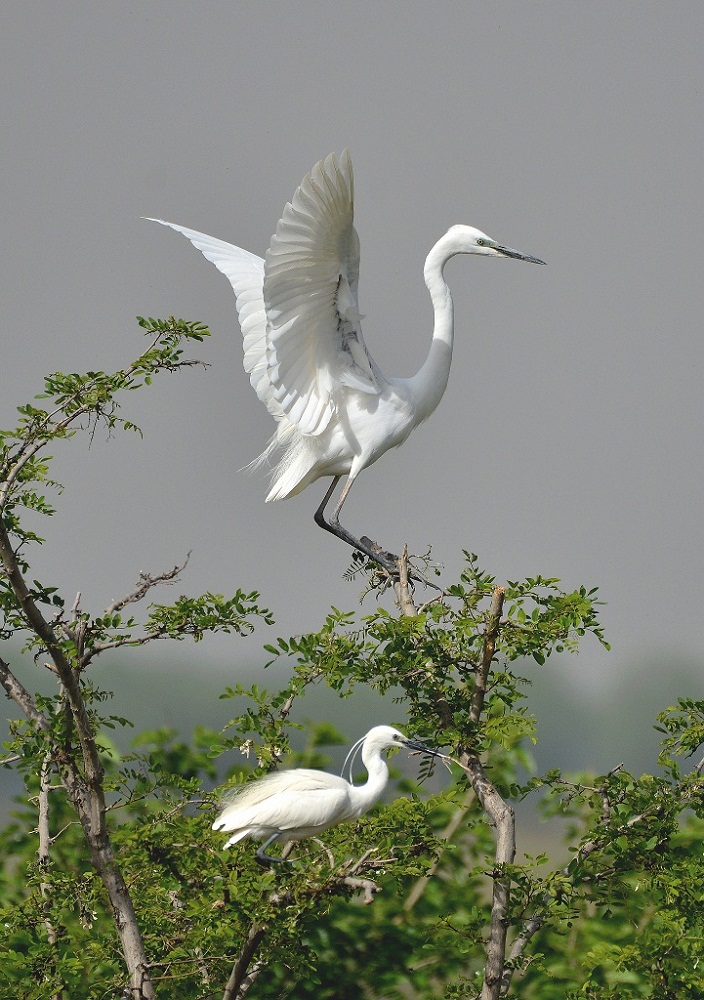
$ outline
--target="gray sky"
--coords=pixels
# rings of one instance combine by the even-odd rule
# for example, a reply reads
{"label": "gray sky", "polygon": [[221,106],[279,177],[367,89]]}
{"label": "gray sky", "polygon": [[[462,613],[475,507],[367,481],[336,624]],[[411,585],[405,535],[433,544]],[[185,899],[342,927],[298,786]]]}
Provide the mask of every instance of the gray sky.
{"label": "gray sky", "polygon": [[[350,552],[311,521],[325,485],[319,482],[295,500],[265,506],[266,479],[237,472],[263,449],[273,426],[243,372],[234,298],[226,280],[181,237],[139,219],[152,214],[204,231],[263,255],[284,204],[316,159],[348,146],[356,169],[356,222],[362,245],[360,296],[367,343],[386,375],[411,375],[425,358],[433,319],[421,271],[427,250],[450,224],[463,221],[548,262],[548,267],[460,258],[446,268],[455,300],[457,341],[450,386],[437,412],[405,445],[362,474],[345,509],[347,526],[393,549],[432,547],[450,582],[459,569],[462,548],[473,550],[500,581],[538,573],[601,588],[611,655],[587,641],[581,655],[549,668],[588,692],[637,674],[633,698],[647,690],[652,670],[665,675],[679,662],[700,671],[704,635],[701,607],[702,402],[702,4],[558,2],[480,4],[30,3],[5,5],[0,43],[0,100],[3,106],[2,198],[3,342],[0,370],[0,419],[8,426],[15,406],[39,391],[45,371],[121,367],[141,349],[135,315],[178,315],[208,323],[215,336],[198,352],[210,369],[180,374],[127,401],[146,434],[56,447],[55,475],[67,485],[37,569],[94,612],[132,587],[138,570],[165,570],[193,550],[183,591],[258,589],[278,618],[277,635],[319,626],[329,605],[355,606],[359,588],[341,580]],[[203,669],[253,656],[267,635],[251,643],[228,640],[176,651]]]}

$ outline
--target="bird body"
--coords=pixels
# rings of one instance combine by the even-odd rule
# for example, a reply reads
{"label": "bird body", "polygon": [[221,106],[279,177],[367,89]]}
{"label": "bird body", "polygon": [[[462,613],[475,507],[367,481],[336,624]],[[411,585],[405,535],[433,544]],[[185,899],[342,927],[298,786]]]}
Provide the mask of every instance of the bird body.
{"label": "bird body", "polygon": [[222,830],[232,834],[225,844],[226,849],[246,836],[267,841],[257,853],[258,859],[266,861],[277,860],[264,853],[266,847],[275,841],[286,843],[317,835],[334,825],[357,818],[366,812],[379,800],[389,781],[388,765],[382,755],[384,750],[402,746],[433,755],[438,753],[410,739],[390,726],[376,726],[353,746],[345,764],[360,750],[369,777],[364,785],[356,786],[342,777],[314,769],[298,768],[270,773],[231,792],[213,826],[213,830]]}
{"label": "bird body", "polygon": [[[358,304],[359,240],[353,224],[354,187],[351,159],[346,150],[338,157],[332,154],[315,165],[285,207],[265,258],[191,229],[153,218],[184,235],[229,279],[234,289],[244,348],[244,367],[256,392],[277,422],[276,431],[263,453],[251,465],[269,464],[277,452],[281,454],[273,469],[267,501],[291,498],[320,477],[333,477],[333,483],[316,514],[316,522],[374,558],[378,556],[339,525],[339,512],[358,474],[392,448],[398,447],[436,408],[447,386],[452,358],[454,330],[452,297],[442,274],[446,262],[458,253],[510,257],[543,264],[540,260],[502,246],[472,226],[453,225],[428,253],[424,273],[435,316],[429,355],[418,373],[410,378],[386,378],[365,347]],[[348,478],[329,522],[324,517],[324,509],[341,476]]]}
{"label": "bird body", "polygon": [[355,478],[361,470],[372,464],[387,451],[402,444],[420,421],[416,419],[416,406],[405,380],[383,380],[378,395],[347,387],[341,390],[345,397],[344,413],[346,420],[330,422],[320,435],[314,436],[296,433],[277,467],[267,501],[285,499],[296,495],[317,479],[326,476]]}

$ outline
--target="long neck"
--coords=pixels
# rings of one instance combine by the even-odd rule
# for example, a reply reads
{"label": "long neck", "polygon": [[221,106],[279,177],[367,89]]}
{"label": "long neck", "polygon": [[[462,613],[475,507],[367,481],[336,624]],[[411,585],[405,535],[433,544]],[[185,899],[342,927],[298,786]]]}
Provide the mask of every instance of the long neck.
{"label": "long neck", "polygon": [[451,365],[454,335],[453,303],[450,291],[444,279],[443,268],[449,258],[456,252],[450,245],[447,233],[431,250],[426,260],[424,271],[425,282],[431,297],[434,313],[434,327],[430,349],[425,362],[416,375],[410,380],[413,386],[418,420],[425,420],[438,405],[446,389]]}
{"label": "long neck", "polygon": [[362,759],[368,772],[368,778],[365,784],[353,787],[354,799],[354,807],[356,816],[360,816],[370,809],[379,799],[387,786],[389,776],[388,767],[385,761],[378,752],[365,758],[363,751]]}

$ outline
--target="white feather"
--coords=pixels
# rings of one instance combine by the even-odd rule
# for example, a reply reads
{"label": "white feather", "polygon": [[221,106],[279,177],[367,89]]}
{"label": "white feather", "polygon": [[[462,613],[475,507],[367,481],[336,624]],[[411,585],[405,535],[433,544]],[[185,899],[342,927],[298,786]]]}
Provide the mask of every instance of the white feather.
{"label": "white feather", "polygon": [[402,444],[413,429],[431,414],[444,393],[450,370],[454,334],[452,300],[442,272],[446,261],[455,254],[506,256],[543,263],[500,245],[478,230],[467,226],[454,226],[431,248],[423,271],[434,309],[433,339],[427,361],[413,378],[385,379],[363,341],[358,303],[359,241],[353,223],[354,182],[350,156],[346,150],[337,158],[334,153],[317,163],[301,183],[279,221],[264,260],[240,248],[193,230],[161,220],[154,220],[183,234],[232,282],[243,336],[244,364],[254,390],[278,422],[277,431],[252,467],[269,462],[280,448],[284,452],[272,473],[268,501],[291,497],[322,476],[350,477],[327,528],[364,551],[364,545],[342,530],[337,518],[355,476],[389,450]]}

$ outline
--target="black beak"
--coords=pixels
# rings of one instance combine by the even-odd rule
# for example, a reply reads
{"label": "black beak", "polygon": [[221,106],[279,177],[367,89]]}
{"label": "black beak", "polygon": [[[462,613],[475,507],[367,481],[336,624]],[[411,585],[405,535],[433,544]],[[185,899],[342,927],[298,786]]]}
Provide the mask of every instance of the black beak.
{"label": "black beak", "polygon": [[443,755],[438,751],[428,747],[424,744],[418,741],[412,740],[406,740],[404,744],[408,750],[427,754],[433,756],[443,757]]}
{"label": "black beak", "polygon": [[498,245],[495,247],[496,251],[508,257],[538,264],[544,264],[547,262],[532,256],[526,255],[516,250]]}

